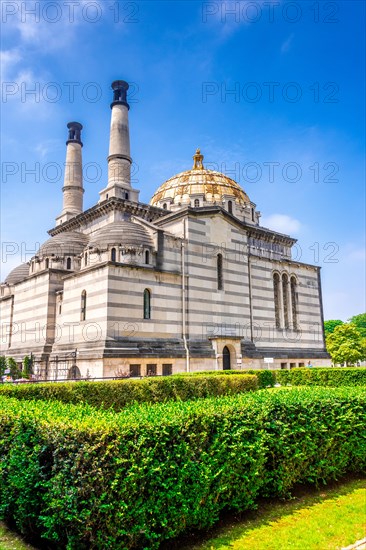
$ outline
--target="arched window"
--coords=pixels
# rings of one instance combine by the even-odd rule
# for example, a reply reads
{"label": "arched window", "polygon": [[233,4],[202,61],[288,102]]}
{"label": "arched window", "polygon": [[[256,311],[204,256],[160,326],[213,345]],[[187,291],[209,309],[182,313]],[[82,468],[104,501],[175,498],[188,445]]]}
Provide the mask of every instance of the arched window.
{"label": "arched window", "polygon": [[288,277],[285,273],[282,277],[282,285],[283,305],[284,321],[284,325],[286,329],[289,328],[289,312],[288,285]]}
{"label": "arched window", "polygon": [[86,292],[87,291],[83,290],[81,296],[81,321],[85,321],[86,317],[86,296],[87,298]]}
{"label": "arched window", "polygon": [[111,251],[111,260],[112,262],[116,262],[116,248],[112,248]]}
{"label": "arched window", "polygon": [[144,290],[143,299],[143,318],[146,319],[150,319],[151,317],[151,294],[150,290],[146,289]]}
{"label": "arched window", "polygon": [[31,272],[35,271],[34,270],[34,262],[31,262]]}
{"label": "arched window", "polygon": [[146,250],[145,253],[145,264],[149,264],[150,262],[150,255],[148,250]]}
{"label": "arched window", "polygon": [[129,193],[127,192],[125,192],[125,199],[128,200],[129,198]]}
{"label": "arched window", "polygon": [[69,257],[68,256],[66,264],[66,267],[69,271],[71,268],[71,258]]}
{"label": "arched window", "polygon": [[163,205],[163,209],[167,209],[167,203],[164,203]]}
{"label": "arched window", "polygon": [[291,282],[291,298],[292,314],[293,328],[294,330],[298,330],[297,308],[297,290],[296,288],[297,284],[296,279],[293,275],[290,280]]}
{"label": "arched window", "polygon": [[223,259],[222,254],[218,254],[217,257],[217,286],[218,290],[222,290],[223,288]]}
{"label": "arched window", "polygon": [[48,269],[49,267],[49,261],[48,257],[45,261],[45,268]]}
{"label": "arched window", "polygon": [[195,199],[194,202],[194,207],[199,207],[200,205],[199,199]]}
{"label": "arched window", "polygon": [[84,265],[87,266],[88,262],[88,255],[86,252],[84,255]]}
{"label": "arched window", "polygon": [[255,222],[255,211],[253,207],[251,210],[252,221]]}
{"label": "arched window", "polygon": [[273,274],[274,295],[275,315],[275,320],[276,328],[280,328],[281,324],[280,317],[280,278],[278,273]]}
{"label": "arched window", "polygon": [[228,211],[231,215],[232,214],[233,208],[232,202],[230,199],[228,202]]}

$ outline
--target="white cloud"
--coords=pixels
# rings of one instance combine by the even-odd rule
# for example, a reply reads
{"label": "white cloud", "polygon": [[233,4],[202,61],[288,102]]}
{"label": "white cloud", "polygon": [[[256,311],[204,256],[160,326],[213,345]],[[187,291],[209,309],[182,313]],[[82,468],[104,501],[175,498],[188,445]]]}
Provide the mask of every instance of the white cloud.
{"label": "white cloud", "polygon": [[348,254],[347,260],[353,262],[361,262],[365,263],[366,257],[366,253],[365,248],[357,248],[353,250]]}
{"label": "white cloud", "polygon": [[3,82],[8,80],[11,73],[11,69],[13,69],[15,65],[21,61],[22,57],[18,49],[14,48],[9,50],[0,50],[0,61],[2,80]]}
{"label": "white cloud", "polygon": [[261,219],[261,225],[269,228],[281,233],[288,234],[292,235],[298,233],[302,227],[300,222],[296,219],[284,214],[274,214],[269,216],[263,216]]}

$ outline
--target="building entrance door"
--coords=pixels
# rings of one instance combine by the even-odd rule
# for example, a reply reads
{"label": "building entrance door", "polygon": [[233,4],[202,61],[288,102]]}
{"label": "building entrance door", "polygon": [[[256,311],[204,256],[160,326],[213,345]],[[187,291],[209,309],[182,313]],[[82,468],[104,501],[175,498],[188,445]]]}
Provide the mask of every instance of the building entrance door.
{"label": "building entrance door", "polygon": [[226,345],[223,349],[223,370],[230,370],[231,368],[231,361],[230,352],[227,346]]}

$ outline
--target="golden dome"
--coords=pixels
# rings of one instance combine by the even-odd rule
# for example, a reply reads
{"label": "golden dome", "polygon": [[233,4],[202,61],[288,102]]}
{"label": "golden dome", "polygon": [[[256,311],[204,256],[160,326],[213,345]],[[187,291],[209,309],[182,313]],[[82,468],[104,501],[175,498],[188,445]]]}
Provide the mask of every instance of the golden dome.
{"label": "golden dome", "polygon": [[164,200],[171,204],[180,205],[190,204],[192,199],[199,195],[203,196],[204,205],[213,204],[222,204],[224,198],[232,198],[236,204],[243,205],[250,202],[248,197],[239,184],[222,173],[216,171],[205,169],[203,165],[203,156],[198,148],[194,157],[194,164],[192,169],[180,173],[167,180],[160,186],[151,199],[150,204],[156,206],[161,206]]}

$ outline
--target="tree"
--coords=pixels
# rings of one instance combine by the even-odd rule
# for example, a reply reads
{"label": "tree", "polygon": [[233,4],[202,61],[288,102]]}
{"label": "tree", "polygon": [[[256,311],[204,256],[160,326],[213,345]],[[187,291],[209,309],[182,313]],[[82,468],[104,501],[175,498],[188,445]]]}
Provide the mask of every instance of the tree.
{"label": "tree", "polygon": [[23,369],[22,376],[25,378],[29,378],[30,374],[32,374],[32,357],[28,356],[25,356],[23,360]]}
{"label": "tree", "polygon": [[365,339],[366,337],[366,313],[362,313],[354,316],[349,319],[348,321],[356,326],[358,330]]}
{"label": "tree", "polygon": [[0,356],[0,377],[2,377],[5,373],[6,368],[7,370],[7,364],[6,357],[4,356]]}
{"label": "tree", "polygon": [[347,366],[355,365],[358,361],[362,361],[366,355],[364,340],[357,328],[354,324],[342,324],[335,327],[333,333],[329,334],[326,339],[326,346],[334,364],[347,364]]}
{"label": "tree", "polygon": [[324,322],[325,335],[327,336],[332,333],[333,333],[336,327],[343,324],[343,321],[339,320],[328,320]]}
{"label": "tree", "polygon": [[9,368],[10,372],[10,376],[14,379],[16,379],[20,377],[21,375],[21,371],[18,367],[18,365],[14,358],[9,357],[8,359],[7,357],[7,367]]}

